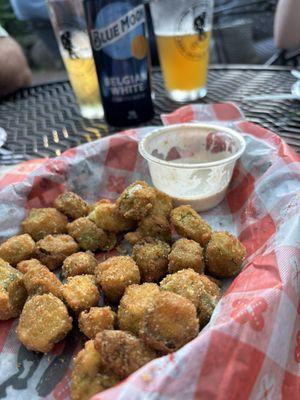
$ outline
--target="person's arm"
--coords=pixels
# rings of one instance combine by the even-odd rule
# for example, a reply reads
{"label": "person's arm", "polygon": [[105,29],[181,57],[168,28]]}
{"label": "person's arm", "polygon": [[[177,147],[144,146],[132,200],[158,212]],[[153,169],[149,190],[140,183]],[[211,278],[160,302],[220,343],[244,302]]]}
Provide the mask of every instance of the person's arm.
{"label": "person's arm", "polygon": [[0,96],[4,96],[30,84],[32,80],[32,76],[25,57],[21,48],[14,39],[8,36],[6,37],[0,37]]}
{"label": "person's arm", "polygon": [[300,47],[300,0],[279,0],[277,7],[275,18],[274,29],[274,38],[276,46],[281,49],[295,49]]}

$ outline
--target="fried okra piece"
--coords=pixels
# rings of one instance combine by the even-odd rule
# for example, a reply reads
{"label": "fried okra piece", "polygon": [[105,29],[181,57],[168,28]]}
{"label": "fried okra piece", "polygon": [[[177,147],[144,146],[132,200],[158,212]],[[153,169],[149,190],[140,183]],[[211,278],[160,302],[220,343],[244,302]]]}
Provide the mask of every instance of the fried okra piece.
{"label": "fried okra piece", "polygon": [[120,329],[124,331],[129,331],[136,335],[139,333],[144,316],[144,314],[156,295],[159,293],[159,286],[153,283],[145,283],[141,285],[132,284],[126,288],[125,293],[120,302],[118,309],[118,320]]}
{"label": "fried okra piece", "polygon": [[23,234],[21,235],[13,236],[6,241],[0,245],[0,258],[7,262],[13,266],[16,266],[18,263],[31,257],[35,248],[35,243],[29,234]]}
{"label": "fried okra piece", "polygon": [[74,360],[74,368],[71,377],[71,400],[90,400],[91,397],[96,394],[115,385],[120,379],[111,372],[107,371],[103,364],[100,354],[95,349],[93,340],[90,340],[85,343],[85,347],[77,355]]}
{"label": "fried okra piece", "polygon": [[172,210],[171,215],[171,220],[178,234],[189,239],[191,239],[199,243],[202,247],[206,245],[210,239],[212,232],[210,225],[202,218],[198,214],[191,206],[187,205],[183,205]]}
{"label": "fried okra piece", "polygon": [[192,302],[185,298],[172,292],[162,291],[156,295],[154,301],[151,303],[144,316],[140,337],[152,348],[165,353],[169,353],[177,350],[197,336],[199,329],[199,323],[195,306]]}
{"label": "fried okra piece", "polygon": [[168,218],[173,207],[172,199],[167,195],[159,190],[155,189],[156,196],[152,207],[147,216],[142,219],[138,224],[138,228],[133,232],[127,233],[125,237],[128,242],[133,245],[139,241],[148,237],[152,237],[166,242],[171,242],[171,227]]}
{"label": "fried okra piece", "polygon": [[105,231],[113,232],[118,233],[118,232],[127,231],[134,228],[135,222],[122,216],[119,212],[116,204],[111,203],[107,202],[100,202],[89,215],[89,219],[94,222],[97,226]]}
{"label": "fried okra piece", "polygon": [[205,326],[210,320],[213,312],[217,304],[221,297],[221,291],[219,286],[208,277],[204,275],[201,275],[200,278],[203,285],[203,288],[198,309],[199,325],[200,323],[201,328]]}
{"label": "fried okra piece", "polygon": [[93,251],[99,250],[108,251],[114,248],[117,242],[115,234],[103,231],[103,229],[99,228],[96,224],[87,218],[80,218],[68,224],[67,228],[68,232],[79,244],[82,249],[87,250]]}
{"label": "fried okra piece", "polygon": [[55,344],[63,340],[72,327],[72,319],[69,315],[66,307],[62,301],[51,294],[44,294],[42,295],[37,295],[32,297],[26,302],[20,317],[16,332],[18,338],[27,349],[43,353],[47,353],[51,351]]}
{"label": "fried okra piece", "polygon": [[168,255],[170,251],[170,246],[166,243],[158,240],[152,239],[148,239],[139,242],[134,245],[132,252],[132,257],[136,263],[138,265],[142,281],[147,282],[157,282],[163,277],[167,274],[168,266]]}
{"label": "fried okra piece", "polygon": [[204,273],[204,263],[203,250],[201,246],[197,242],[185,238],[181,238],[174,243],[171,251],[168,257],[169,261],[169,265],[168,269],[170,273],[173,273],[184,269],[191,268],[199,273]]}
{"label": "fried okra piece", "polygon": [[63,286],[63,295],[66,301],[69,306],[74,312],[78,313],[91,307],[96,306],[100,298],[100,294],[95,282],[95,279],[93,275],[76,275],[78,276],[69,277],[66,282]]}
{"label": "fried okra piece", "polygon": [[152,237],[160,240],[166,242],[171,242],[171,228],[170,224],[168,220],[164,215],[158,214],[152,215],[151,213],[150,215],[141,220],[136,231],[132,232],[128,232],[125,236],[125,238],[130,244],[134,245],[139,241],[146,238]]}
{"label": "fried okra piece", "polygon": [[11,319],[19,316],[21,312],[27,297],[27,293],[23,281],[23,275],[18,271],[12,267],[6,262],[0,258],[0,321]]}
{"label": "fried okra piece", "polygon": [[63,263],[62,270],[62,275],[65,277],[80,275],[88,274],[93,275],[95,268],[97,265],[97,261],[93,254],[89,251],[85,252],[81,252],[75,253],[66,258]]}
{"label": "fried okra piece", "polygon": [[146,182],[142,181],[136,181],[125,189],[118,199],[117,198],[116,204],[121,215],[127,218],[135,220],[140,220],[146,216],[149,212],[153,206],[156,195],[155,189],[149,186]]}
{"label": "fried okra piece", "polygon": [[207,277],[203,275],[200,275],[192,269],[184,269],[167,276],[161,281],[160,286],[161,289],[175,293],[186,298],[192,302],[196,307],[201,327],[205,326],[209,321],[214,310],[221,296],[221,292],[219,287]]}
{"label": "fried okra piece", "polygon": [[125,378],[158,356],[156,352],[149,348],[138,338],[130,333],[116,330],[104,330],[96,335],[95,342],[95,348],[99,353],[101,358],[107,367],[115,374],[121,378]]}
{"label": "fried okra piece", "polygon": [[42,264],[41,264],[39,260],[33,258],[31,259],[22,261],[18,263],[16,268],[22,273],[24,274],[33,268],[37,266],[40,267],[44,265]]}
{"label": "fried okra piece", "polygon": [[132,284],[140,284],[140,273],[138,267],[132,258],[128,256],[115,256],[117,257],[112,257],[101,263],[96,267],[95,272],[96,280],[98,285],[100,285],[106,297],[112,302],[118,302],[124,294],[126,287]]}
{"label": "fried okra piece", "polygon": [[155,188],[155,190],[156,196],[154,201],[153,206],[149,213],[151,215],[163,215],[167,217],[169,217],[170,214],[173,208],[173,201],[171,197]]}
{"label": "fried okra piece", "polygon": [[72,192],[67,192],[58,196],[54,202],[54,207],[58,210],[72,219],[76,219],[87,215],[89,211],[89,206],[81,197],[76,194]]}
{"label": "fried okra piece", "polygon": [[67,235],[49,235],[36,243],[35,257],[44,265],[48,267],[51,271],[61,266],[64,260],[69,256],[74,253],[78,251],[78,245],[71,236]]}
{"label": "fried okra piece", "polygon": [[116,322],[116,314],[112,311],[110,307],[91,307],[88,311],[84,311],[80,313],[78,320],[79,326],[80,331],[86,336],[91,339],[95,338],[96,334],[104,330],[113,330]]}
{"label": "fried okra piece", "polygon": [[117,243],[117,237],[115,233],[111,232],[105,232],[106,234],[106,240],[104,245],[101,245],[100,250],[105,251],[110,251],[116,247]]}
{"label": "fried okra piece", "polygon": [[26,272],[23,278],[24,284],[29,296],[30,295],[43,294],[51,293],[58,298],[62,298],[62,289],[63,285],[62,284],[55,274],[50,271],[46,266],[40,265],[36,265]]}
{"label": "fried okra piece", "polygon": [[89,209],[89,213],[93,213],[92,212],[98,205],[105,204],[110,204],[112,203],[111,200],[103,198],[104,199],[101,199],[92,204],[90,204]]}
{"label": "fried okra piece", "polygon": [[246,250],[243,244],[234,236],[228,232],[214,232],[206,248],[205,259],[208,274],[209,274],[216,278],[226,278],[233,277],[241,271],[243,261],[246,254]]}
{"label": "fried okra piece", "polygon": [[36,242],[48,235],[57,234],[61,234],[66,233],[66,230],[68,221],[67,217],[54,208],[34,208],[29,211],[27,218],[23,221],[21,225],[24,233],[29,233]]}

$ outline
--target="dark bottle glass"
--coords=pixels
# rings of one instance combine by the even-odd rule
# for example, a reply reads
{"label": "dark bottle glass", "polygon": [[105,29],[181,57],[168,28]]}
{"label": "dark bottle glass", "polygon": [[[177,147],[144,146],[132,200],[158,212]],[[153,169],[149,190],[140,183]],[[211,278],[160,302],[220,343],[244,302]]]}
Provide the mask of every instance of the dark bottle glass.
{"label": "dark bottle glass", "polygon": [[141,1],[133,0],[83,0],[89,34],[93,51],[101,92],[106,121],[113,126],[123,127],[138,125],[151,119],[154,115],[151,94],[149,59],[149,52],[147,36],[145,8]]}

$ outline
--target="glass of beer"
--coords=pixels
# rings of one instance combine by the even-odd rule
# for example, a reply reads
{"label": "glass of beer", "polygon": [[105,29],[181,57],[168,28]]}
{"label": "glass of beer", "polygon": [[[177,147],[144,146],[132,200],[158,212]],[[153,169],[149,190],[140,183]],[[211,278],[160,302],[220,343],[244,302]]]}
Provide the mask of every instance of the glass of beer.
{"label": "glass of beer", "polygon": [[152,0],[150,3],[151,11],[162,70],[166,88],[171,99],[180,102],[189,101],[204,97],[207,94],[206,85],[209,57],[209,48],[212,26],[213,0]]}
{"label": "glass of beer", "polygon": [[51,21],[58,43],[61,55],[63,60],[82,115],[84,118],[103,118],[104,114],[101,102],[100,93],[97,75],[87,29],[82,2],[81,0],[48,0],[47,2]]}

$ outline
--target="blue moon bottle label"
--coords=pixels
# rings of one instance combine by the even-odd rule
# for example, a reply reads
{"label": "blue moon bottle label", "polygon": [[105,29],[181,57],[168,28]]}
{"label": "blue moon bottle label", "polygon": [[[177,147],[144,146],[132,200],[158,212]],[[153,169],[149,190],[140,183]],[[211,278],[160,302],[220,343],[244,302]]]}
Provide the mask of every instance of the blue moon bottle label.
{"label": "blue moon bottle label", "polygon": [[149,58],[149,52],[146,27],[146,17],[144,5],[140,1],[132,0],[121,1],[101,0],[84,0],[84,5],[88,28],[100,85],[103,105],[107,122],[114,126],[134,126],[149,120],[153,117],[153,106],[151,96]]}

